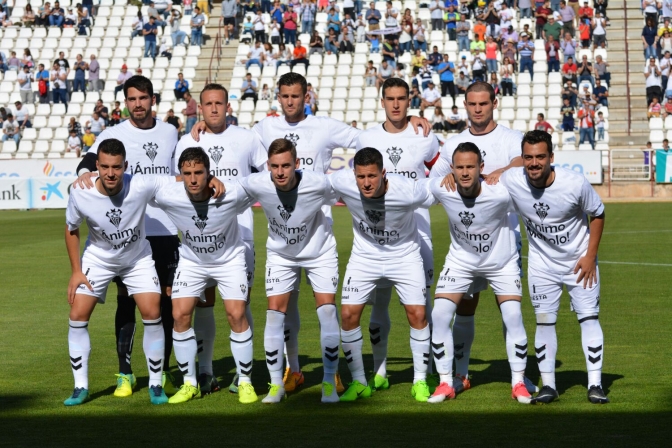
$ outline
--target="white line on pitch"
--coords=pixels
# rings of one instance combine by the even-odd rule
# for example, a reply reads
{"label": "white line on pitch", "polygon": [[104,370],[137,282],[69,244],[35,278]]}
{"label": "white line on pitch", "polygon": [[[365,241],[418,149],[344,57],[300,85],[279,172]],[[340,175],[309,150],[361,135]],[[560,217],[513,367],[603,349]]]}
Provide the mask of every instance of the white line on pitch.
{"label": "white line on pitch", "polygon": [[[599,259],[598,264],[611,264],[634,265],[646,266],[663,267],[672,267],[672,264],[649,263],[632,262],[628,262],[606,261],[600,260]],[[521,257],[527,259],[528,257],[526,256]]]}

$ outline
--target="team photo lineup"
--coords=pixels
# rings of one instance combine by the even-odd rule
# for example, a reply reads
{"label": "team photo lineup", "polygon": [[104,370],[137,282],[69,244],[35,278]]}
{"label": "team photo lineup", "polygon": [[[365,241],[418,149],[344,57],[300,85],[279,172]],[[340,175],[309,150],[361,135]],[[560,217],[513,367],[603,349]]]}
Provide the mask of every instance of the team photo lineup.
{"label": "team photo lineup", "polygon": [[[453,399],[472,388],[469,365],[480,293],[491,287],[501,314],[503,341],[510,370],[510,397],[522,404],[547,404],[559,399],[555,376],[558,341],[556,326],[564,286],[580,327],[587,401],[601,405],[610,402],[602,386],[604,340],[600,320],[600,278],[597,257],[605,222],[605,207],[584,175],[553,164],[553,145],[550,134],[535,129],[524,134],[495,123],[496,94],[489,83],[475,82],[467,88],[464,99],[469,127],[443,143],[425,119],[409,116],[410,94],[406,81],[391,77],[382,84],[381,103],[386,121],[365,131],[334,119],[304,114],[308,84],[302,75],[289,72],[278,79],[278,99],[283,115],[261,119],[251,130],[227,124],[228,91],[219,84],[207,84],[198,96],[201,121],[179,140],[176,128],[152,117],[154,94],[150,79],[133,75],[122,87],[131,119],[103,131],[79,164],[67,206],[65,240],[72,271],[67,290],[69,306],[68,349],[75,387],[65,406],[83,405],[102,384],[89,383],[89,321],[97,303],[105,303],[110,282],[117,285],[114,331],[119,366],[114,397],[130,397],[138,386],[131,359],[136,329],[136,307],[141,316],[151,404],[181,404],[227,388],[242,404],[282,402],[289,394],[298,393],[305,380],[299,360],[299,291],[308,288],[313,292],[319,327],[323,403],[349,402],[372,397],[395,385],[387,376],[388,343],[392,323],[389,312],[394,287],[408,320],[410,351],[399,355],[412,359],[413,375],[409,400],[434,404]],[[213,363],[216,332],[216,288],[220,292],[230,330],[229,343],[236,370],[229,386],[219,385]],[[263,301],[262,291],[253,290],[256,266],[263,271],[268,305],[262,334],[267,371],[252,377],[254,332],[262,316],[251,316],[250,300]],[[345,272],[339,272],[331,206],[344,205],[352,217],[353,242]],[[440,203],[449,219],[450,246],[443,266],[434,266],[429,208]],[[253,205],[260,205],[267,220],[266,265],[255,266]],[[526,282],[536,321],[534,336],[528,342],[521,301]],[[355,149],[352,165],[328,174],[335,149]],[[364,364],[363,348],[367,324],[373,364]],[[535,385],[524,372],[538,368],[541,384]],[[182,378],[173,377],[169,369],[173,353]],[[85,222],[89,237],[81,252],[80,228]],[[262,376],[269,386],[263,397],[257,397]],[[527,269],[523,271],[522,245],[527,239]],[[528,351],[536,356],[537,366],[528,366]],[[368,304],[371,308],[368,323],[362,316]],[[339,368],[339,358],[345,358],[347,369]]]}

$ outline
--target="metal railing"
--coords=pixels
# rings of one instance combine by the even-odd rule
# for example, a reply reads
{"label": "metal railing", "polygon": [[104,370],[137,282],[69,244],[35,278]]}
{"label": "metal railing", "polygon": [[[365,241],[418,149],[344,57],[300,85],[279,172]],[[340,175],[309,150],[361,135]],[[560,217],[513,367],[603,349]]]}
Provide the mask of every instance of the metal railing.
{"label": "metal railing", "polygon": [[652,180],[654,151],[650,151],[634,149],[635,150],[628,150],[612,149],[610,152],[610,181],[649,181]]}
{"label": "metal railing", "polygon": [[[222,57],[222,42],[223,40],[222,23],[221,19],[219,22],[217,34],[213,42],[213,48],[210,60],[208,71],[208,76],[206,80],[206,85],[210,83],[214,83],[217,79],[217,75],[219,70]],[[214,70],[213,69],[213,64],[215,65]]]}

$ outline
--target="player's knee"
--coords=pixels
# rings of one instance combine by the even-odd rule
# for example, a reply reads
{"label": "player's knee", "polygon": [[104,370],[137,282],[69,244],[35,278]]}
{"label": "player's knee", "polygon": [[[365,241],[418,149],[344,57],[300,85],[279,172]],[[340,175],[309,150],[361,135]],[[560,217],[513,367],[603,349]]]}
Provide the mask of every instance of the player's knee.
{"label": "player's knee", "polygon": [[349,306],[343,306],[341,309],[341,315],[342,325],[345,330],[353,329],[358,326],[359,322],[359,318],[360,314],[356,312],[354,308]]}
{"label": "player's knee", "polygon": [[174,330],[178,332],[183,332],[188,330],[191,326],[191,314],[181,313],[177,313],[173,312],[174,326]]}
{"label": "player's knee", "polygon": [[407,316],[410,326],[414,328],[419,329],[426,327],[427,323],[425,311],[425,306],[410,306],[406,308]]}
{"label": "player's knee", "polygon": [[246,303],[244,301],[240,301],[240,304],[236,304],[237,306],[226,306],[227,319],[232,329],[237,328],[243,327],[247,321],[245,311],[246,307]]}

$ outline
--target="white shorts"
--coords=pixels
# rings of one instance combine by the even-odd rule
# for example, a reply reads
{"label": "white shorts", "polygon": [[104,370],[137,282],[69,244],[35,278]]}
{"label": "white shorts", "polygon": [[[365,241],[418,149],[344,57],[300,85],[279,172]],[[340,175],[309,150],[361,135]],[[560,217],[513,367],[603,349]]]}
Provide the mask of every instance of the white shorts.
{"label": "white shorts", "polygon": [[577,284],[578,274],[571,273],[562,275],[538,270],[528,267],[528,284],[531,300],[536,314],[558,313],[563,286],[564,284],[570,297],[570,309],[578,314],[591,314],[595,315],[599,313],[600,293],[600,286],[599,267],[597,267],[597,282],[590,287],[583,288],[583,281]]}
{"label": "white shorts", "polygon": [[366,304],[373,290],[378,286],[394,286],[403,305],[420,305],[425,306],[426,302],[425,295],[426,290],[425,277],[421,256],[419,252],[415,252],[393,262],[387,263],[380,263],[354,255],[349,260],[343,282],[341,301],[342,305],[361,305]]}
{"label": "white shorts", "polygon": [[122,267],[110,267],[108,263],[104,262],[89,254],[85,251],[81,259],[82,271],[93,288],[93,292],[88,289],[85,285],[80,285],[75,293],[97,297],[99,303],[105,303],[105,298],[108,286],[114,277],[119,276],[128,290],[129,295],[144,293],[152,293],[161,294],[159,280],[151,253],[144,255],[136,261],[131,262],[128,266]]}
{"label": "white shorts", "polygon": [[[425,279],[425,286],[430,287],[434,282],[434,269],[433,248],[433,244],[431,239],[420,238],[420,253],[422,260]],[[383,287],[393,287],[392,283],[382,281],[376,286]],[[375,302],[375,297],[372,297],[372,299],[369,303],[371,304]]]}
{"label": "white shorts", "polygon": [[[514,232],[516,240],[517,251],[519,256],[517,263],[519,271],[519,277],[523,278],[524,274],[522,268],[522,240],[518,218],[518,215],[514,213],[509,213],[508,217],[511,224],[514,229]],[[472,295],[488,289],[488,282],[483,278],[477,278],[469,289],[466,294]]]}
{"label": "white shorts", "polygon": [[300,261],[290,260],[272,252],[268,253],[266,264],[266,295],[271,296],[284,294],[298,288],[301,276],[301,268],[305,269],[307,277],[314,291],[318,293],[336,294],[339,278],[337,253],[334,249],[313,260],[304,260]]}
{"label": "white shorts", "polygon": [[[242,240],[245,247],[245,262],[247,267],[246,272],[248,289],[252,288],[254,282],[255,260],[255,253],[254,242],[251,240]],[[211,279],[206,283],[206,288],[213,287],[217,285],[217,280]],[[204,295],[200,298],[204,301]]]}
{"label": "white shorts", "polygon": [[487,271],[476,269],[467,269],[452,262],[447,261],[439,275],[435,294],[467,293],[472,289],[472,285],[485,283],[489,282],[492,287],[495,294],[499,296],[522,296],[522,288],[517,261],[512,261],[502,268],[495,271]]}
{"label": "white shorts", "polygon": [[184,259],[180,259],[175,275],[172,290],[172,299],[191,297],[203,299],[202,294],[206,287],[213,284],[213,280],[217,284],[221,297],[225,300],[247,300],[248,287],[247,282],[246,267],[243,254],[234,260],[225,264],[216,266],[200,265]]}

